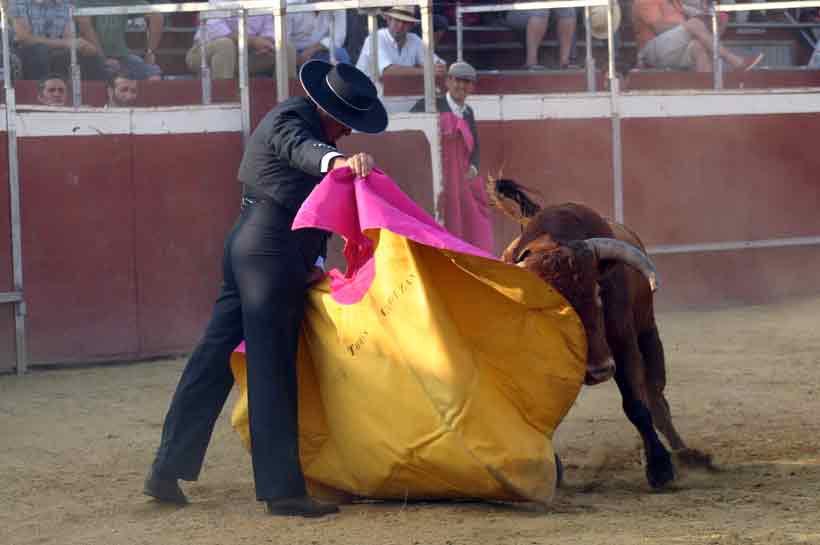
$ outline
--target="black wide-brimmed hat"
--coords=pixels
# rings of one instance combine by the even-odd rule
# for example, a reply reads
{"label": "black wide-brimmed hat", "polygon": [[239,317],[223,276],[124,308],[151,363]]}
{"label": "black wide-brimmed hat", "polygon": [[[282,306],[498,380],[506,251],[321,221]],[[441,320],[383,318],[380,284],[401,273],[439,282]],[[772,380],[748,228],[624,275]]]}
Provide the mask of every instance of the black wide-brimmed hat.
{"label": "black wide-brimmed hat", "polygon": [[335,65],[319,60],[313,60],[304,64],[299,72],[302,85],[310,97],[322,109],[339,122],[357,131],[367,133],[378,133],[384,131],[388,123],[387,113],[370,78],[351,64],[341,63]]}

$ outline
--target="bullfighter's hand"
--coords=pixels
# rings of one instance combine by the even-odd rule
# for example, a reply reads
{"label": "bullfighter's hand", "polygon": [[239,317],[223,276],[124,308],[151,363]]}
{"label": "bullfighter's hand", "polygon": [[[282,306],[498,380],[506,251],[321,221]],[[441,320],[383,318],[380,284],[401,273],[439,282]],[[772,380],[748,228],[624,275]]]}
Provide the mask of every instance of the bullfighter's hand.
{"label": "bullfighter's hand", "polygon": [[465,174],[466,179],[471,179],[476,177],[477,175],[478,177],[478,171],[474,164],[473,166],[472,163],[467,170]]}
{"label": "bullfighter's hand", "polygon": [[359,153],[347,158],[343,158],[339,157],[335,159],[332,164],[333,169],[344,167],[346,166],[350,168],[356,177],[366,177],[371,171],[375,165],[375,162],[372,156],[366,153]]}

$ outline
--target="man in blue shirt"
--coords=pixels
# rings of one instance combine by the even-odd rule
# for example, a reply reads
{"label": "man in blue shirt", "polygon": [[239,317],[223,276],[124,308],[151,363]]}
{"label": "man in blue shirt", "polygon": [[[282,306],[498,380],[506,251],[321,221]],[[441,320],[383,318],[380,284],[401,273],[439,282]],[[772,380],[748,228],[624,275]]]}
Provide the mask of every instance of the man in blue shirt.
{"label": "man in blue shirt", "polygon": [[[10,9],[18,53],[22,62],[24,79],[39,80],[51,73],[67,74],[69,71],[71,42],[69,38],[71,21],[69,17],[68,4],[62,0],[13,0]],[[104,59],[97,47],[83,38],[76,38],[78,61],[83,79],[104,80],[107,76]]]}

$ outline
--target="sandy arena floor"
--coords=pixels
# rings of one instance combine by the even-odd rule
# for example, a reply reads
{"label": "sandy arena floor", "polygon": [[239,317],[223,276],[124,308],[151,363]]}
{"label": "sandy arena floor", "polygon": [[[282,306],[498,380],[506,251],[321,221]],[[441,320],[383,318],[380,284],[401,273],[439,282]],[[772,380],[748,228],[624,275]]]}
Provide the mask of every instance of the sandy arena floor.
{"label": "sandy arena floor", "polygon": [[772,305],[699,312],[664,313],[658,318],[668,357],[668,395],[679,430],[691,445],[711,452],[722,469],[719,473],[691,472],[681,477],[674,491],[653,494],[645,483],[638,437],[622,414],[614,382],[584,391],[555,439],[567,467],[568,482],[550,511],[542,515],[518,506],[478,503],[377,503],[343,506],[342,514],[317,521],[268,518],[253,498],[249,459],[224,414],[217,427],[201,481],[185,486],[194,503],[183,509],[158,506],[140,494],[143,478],[159,438],[161,422],[183,362],[167,361],[115,367],[39,372],[22,377],[0,376],[0,544],[120,545],[133,544],[240,544],[249,543],[361,545],[368,544],[444,545],[621,544],[820,544],[820,296]]}

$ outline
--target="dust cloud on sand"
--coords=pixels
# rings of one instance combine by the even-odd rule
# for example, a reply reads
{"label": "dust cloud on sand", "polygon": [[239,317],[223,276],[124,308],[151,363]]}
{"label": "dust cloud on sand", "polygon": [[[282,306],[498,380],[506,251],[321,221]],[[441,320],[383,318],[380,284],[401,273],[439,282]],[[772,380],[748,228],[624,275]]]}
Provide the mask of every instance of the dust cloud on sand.
{"label": "dust cloud on sand", "polygon": [[140,494],[143,478],[159,439],[161,422],[183,363],[179,360],[116,367],[40,372],[21,377],[0,376],[0,544],[120,545],[137,544],[222,545],[248,543],[364,545],[369,544],[493,545],[570,544],[820,544],[820,296],[762,306],[739,307],[705,312],[665,312],[658,318],[667,353],[669,382],[667,393],[678,429],[691,446],[713,453],[720,472],[685,471],[671,491],[652,493],[645,482],[638,436],[622,414],[617,389],[612,382],[584,390],[555,438],[566,468],[567,483],[547,513],[537,513],[525,505],[472,502],[374,502],[343,506],[341,515],[315,521],[268,518],[254,499],[249,458],[228,423],[228,410],[220,419],[200,482],[184,485],[194,503],[183,509],[159,506]]}

